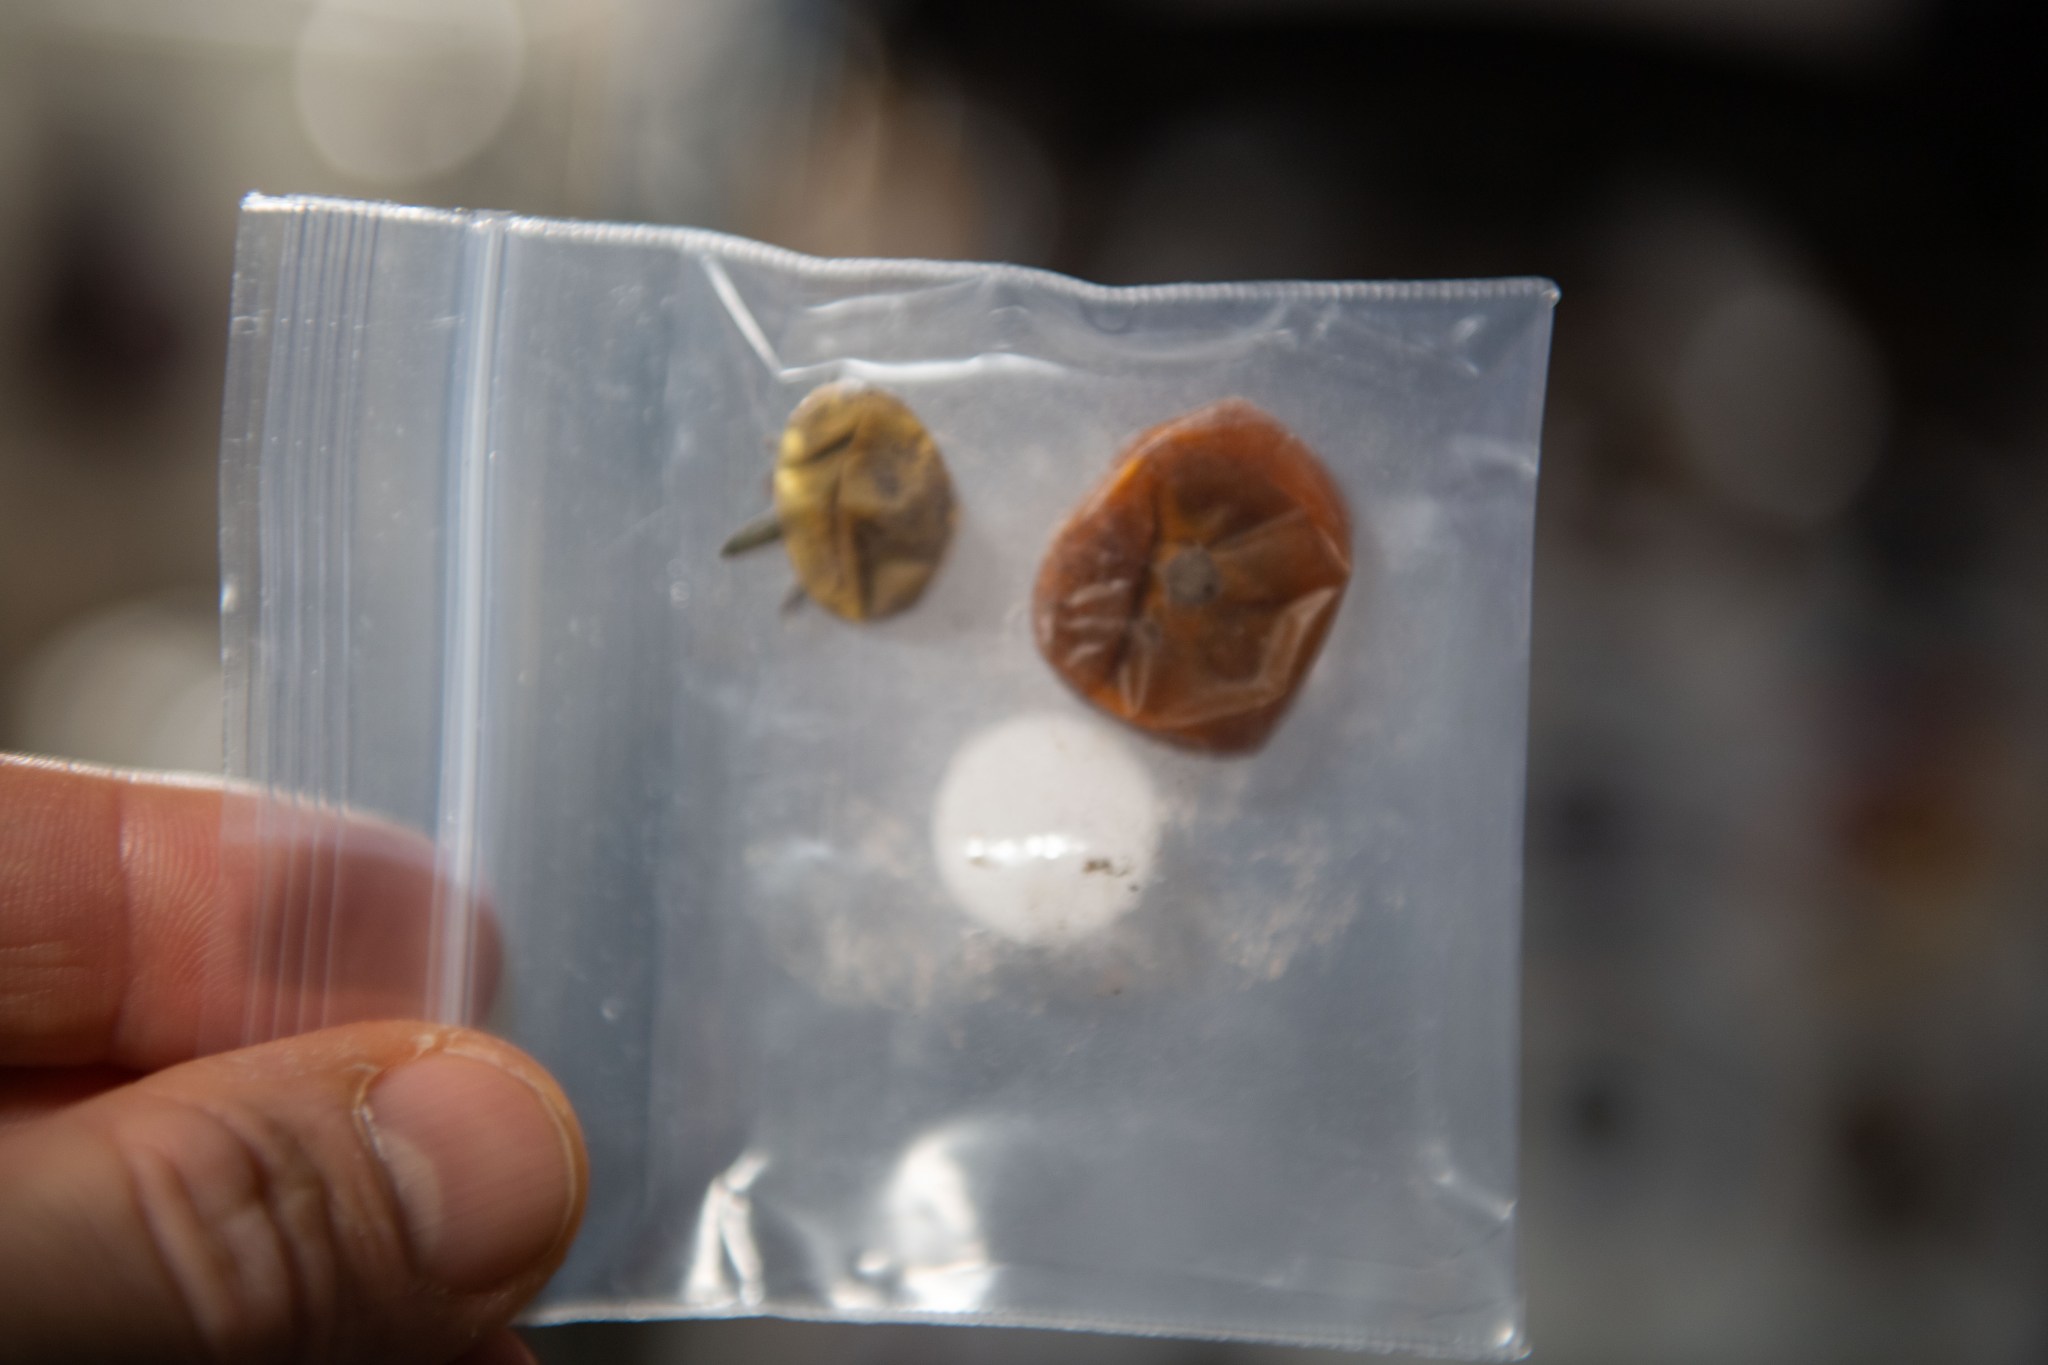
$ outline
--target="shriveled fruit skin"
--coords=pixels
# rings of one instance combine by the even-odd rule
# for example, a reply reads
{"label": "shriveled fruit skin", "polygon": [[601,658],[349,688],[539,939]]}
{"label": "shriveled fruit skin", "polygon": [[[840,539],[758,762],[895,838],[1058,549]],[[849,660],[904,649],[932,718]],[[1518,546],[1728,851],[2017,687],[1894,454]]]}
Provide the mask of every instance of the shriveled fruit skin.
{"label": "shriveled fruit skin", "polygon": [[1123,452],[1109,474],[1058,530],[1042,564],[1033,595],[1033,628],[1042,655],[1069,685],[1098,708],[1157,737],[1192,748],[1222,753],[1249,752],[1263,746],[1287,710],[1321,649],[1352,575],[1350,518],[1336,484],[1315,454],[1281,423],[1245,399],[1227,399],[1170,420],[1141,433]]}
{"label": "shriveled fruit skin", "polygon": [[950,478],[933,437],[909,407],[887,391],[841,382],[816,389],[797,408],[782,434],[773,481],[774,506],[786,552],[803,590],[818,603],[847,620],[866,621],[902,612],[919,598],[943,558],[954,526],[955,507]]}

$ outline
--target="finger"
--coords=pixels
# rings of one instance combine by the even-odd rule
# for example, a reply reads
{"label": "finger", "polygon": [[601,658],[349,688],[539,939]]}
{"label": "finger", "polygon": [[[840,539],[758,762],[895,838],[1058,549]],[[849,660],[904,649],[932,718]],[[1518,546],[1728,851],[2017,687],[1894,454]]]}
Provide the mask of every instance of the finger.
{"label": "finger", "polygon": [[[135,1038],[124,1036],[124,1014],[157,1020],[194,1037],[209,974],[210,918],[218,876],[219,789],[121,781],[104,775],[8,757],[0,759],[0,1064],[109,1061],[137,1050]],[[152,1038],[130,1064],[152,1066],[164,1049]],[[139,957],[153,969],[130,980],[129,965]]]}
{"label": "finger", "polygon": [[[435,874],[431,847],[416,835],[385,824],[224,793],[218,785],[145,778],[0,755],[0,1066],[98,1063],[147,1070],[189,1058],[208,1048],[351,1020],[421,1013],[441,931],[456,914],[475,921],[476,1007],[487,1000],[495,974],[497,942],[487,915],[455,903]],[[223,819],[245,836],[222,846]]]}
{"label": "finger", "polygon": [[402,1022],[351,1025],[184,1064],[0,1136],[0,1335],[10,1356],[42,1361],[207,1360],[445,1361],[484,1343],[559,1264],[580,1214],[587,1173],[580,1135],[561,1092],[537,1065],[508,1045],[470,1031]]}

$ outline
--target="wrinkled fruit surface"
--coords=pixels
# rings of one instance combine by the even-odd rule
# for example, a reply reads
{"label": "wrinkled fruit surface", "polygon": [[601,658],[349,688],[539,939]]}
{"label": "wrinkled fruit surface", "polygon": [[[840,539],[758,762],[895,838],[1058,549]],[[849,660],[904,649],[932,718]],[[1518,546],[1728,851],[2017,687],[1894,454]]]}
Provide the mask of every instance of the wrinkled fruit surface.
{"label": "wrinkled fruit surface", "polygon": [[945,464],[931,435],[909,407],[887,391],[841,382],[816,389],[797,408],[782,434],[773,481],[774,507],[787,554],[806,594],[841,617],[856,621],[885,617],[909,607],[920,596],[944,555],[954,524],[954,499]]}
{"label": "wrinkled fruit surface", "polygon": [[1349,518],[1337,486],[1314,453],[1277,420],[1245,400],[1230,398],[1146,430],[1129,445],[1108,476],[1058,531],[1041,568],[1033,599],[1033,627],[1042,654],[1069,685],[1099,708],[1160,738],[1205,751],[1248,752],[1263,744],[1281,719],[1318,654],[1352,573]]}

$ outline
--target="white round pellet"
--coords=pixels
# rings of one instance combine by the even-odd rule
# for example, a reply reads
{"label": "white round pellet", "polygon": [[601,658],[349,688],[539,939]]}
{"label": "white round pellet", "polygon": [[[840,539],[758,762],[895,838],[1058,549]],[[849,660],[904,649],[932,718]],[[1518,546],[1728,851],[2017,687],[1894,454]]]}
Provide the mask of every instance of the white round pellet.
{"label": "white round pellet", "polygon": [[933,816],[933,845],[943,882],[962,911],[1018,943],[1068,944],[1100,931],[1137,904],[1153,873],[1162,816],[1151,783],[1120,737],[1100,725],[1053,713],[1015,717],[973,737],[955,754],[939,789]]}

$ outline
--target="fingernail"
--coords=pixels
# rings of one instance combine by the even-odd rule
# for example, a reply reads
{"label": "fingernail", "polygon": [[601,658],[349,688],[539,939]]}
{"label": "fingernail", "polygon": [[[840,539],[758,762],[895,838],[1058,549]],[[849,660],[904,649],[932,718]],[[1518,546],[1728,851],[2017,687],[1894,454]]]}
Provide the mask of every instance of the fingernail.
{"label": "fingernail", "polygon": [[530,1267],[557,1245],[574,1202],[576,1177],[571,1141],[552,1107],[525,1081],[484,1061],[438,1052],[400,1066],[379,1079],[368,1092],[367,1111],[372,1135],[402,1205],[416,1267],[429,1279],[459,1291],[495,1287]]}

